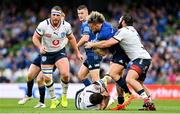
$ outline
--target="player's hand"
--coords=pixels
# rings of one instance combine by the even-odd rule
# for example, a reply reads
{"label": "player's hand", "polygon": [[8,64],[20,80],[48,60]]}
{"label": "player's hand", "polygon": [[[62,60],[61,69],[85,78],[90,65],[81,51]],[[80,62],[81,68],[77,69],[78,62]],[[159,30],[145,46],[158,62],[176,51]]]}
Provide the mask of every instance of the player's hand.
{"label": "player's hand", "polygon": [[40,49],[40,54],[45,54],[46,52],[46,47],[45,46],[41,46]]}
{"label": "player's hand", "polygon": [[104,48],[92,48],[95,53],[101,56],[106,56],[108,52],[108,50]]}
{"label": "player's hand", "polygon": [[77,56],[77,58],[81,61],[83,61],[83,57],[84,58],[82,54],[79,52],[78,52],[76,56]]}
{"label": "player's hand", "polygon": [[88,42],[84,44],[85,48],[92,48],[93,44],[93,42]]}

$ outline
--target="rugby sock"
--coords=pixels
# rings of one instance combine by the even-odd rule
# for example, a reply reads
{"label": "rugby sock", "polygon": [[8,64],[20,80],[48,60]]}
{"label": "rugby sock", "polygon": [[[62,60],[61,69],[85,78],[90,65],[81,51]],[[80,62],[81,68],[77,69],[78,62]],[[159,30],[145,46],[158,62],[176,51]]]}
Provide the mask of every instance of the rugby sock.
{"label": "rugby sock", "polygon": [[150,95],[149,94],[148,98],[150,101],[151,103],[152,101],[152,99]]}
{"label": "rugby sock", "polygon": [[118,98],[118,104],[123,104],[124,102],[124,97],[122,96],[118,96],[117,100]]}
{"label": "rugby sock", "polygon": [[56,99],[54,86],[52,85],[55,83],[50,84],[49,86],[45,86],[47,87],[52,100]]}
{"label": "rugby sock", "polygon": [[62,93],[63,95],[67,95],[68,86],[68,82],[64,82],[62,79],[61,81],[63,92]]}
{"label": "rugby sock", "polygon": [[82,81],[85,86],[87,86],[91,85],[91,81],[87,78]]}
{"label": "rugby sock", "polygon": [[32,89],[34,84],[34,80],[30,80],[32,81],[28,81],[27,84],[27,96],[30,97],[32,96]]}
{"label": "rugby sock", "polygon": [[146,93],[145,92],[143,88],[142,90],[141,90],[137,92],[144,100],[144,102],[150,102],[150,100]]}
{"label": "rugby sock", "polygon": [[39,102],[43,103],[44,105],[45,92],[45,86],[40,86],[42,87],[38,87],[40,96],[40,98]]}
{"label": "rugby sock", "polygon": [[120,79],[117,81],[116,82],[124,91],[126,93],[130,93],[131,95],[131,93],[125,81],[121,76]]}

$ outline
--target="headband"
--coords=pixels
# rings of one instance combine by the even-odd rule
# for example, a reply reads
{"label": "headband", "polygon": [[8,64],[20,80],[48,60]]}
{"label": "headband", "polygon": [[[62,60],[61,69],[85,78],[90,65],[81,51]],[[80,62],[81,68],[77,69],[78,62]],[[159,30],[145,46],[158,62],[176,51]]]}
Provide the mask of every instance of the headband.
{"label": "headband", "polygon": [[60,11],[51,11],[51,14],[54,14],[59,15],[63,13]]}

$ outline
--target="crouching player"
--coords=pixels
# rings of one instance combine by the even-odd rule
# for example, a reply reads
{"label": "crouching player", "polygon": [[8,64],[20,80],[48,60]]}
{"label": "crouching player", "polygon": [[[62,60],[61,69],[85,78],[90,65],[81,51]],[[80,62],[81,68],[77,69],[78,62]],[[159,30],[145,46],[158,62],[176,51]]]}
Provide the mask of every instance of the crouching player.
{"label": "crouching player", "polygon": [[76,108],[81,110],[85,109],[94,110],[102,110],[106,108],[108,104],[109,100],[109,95],[107,89],[106,90],[107,81],[111,80],[109,79],[112,79],[107,76],[106,75],[103,79],[99,80],[88,86],[87,86],[84,88],[80,90],[76,93],[75,100],[75,104]]}

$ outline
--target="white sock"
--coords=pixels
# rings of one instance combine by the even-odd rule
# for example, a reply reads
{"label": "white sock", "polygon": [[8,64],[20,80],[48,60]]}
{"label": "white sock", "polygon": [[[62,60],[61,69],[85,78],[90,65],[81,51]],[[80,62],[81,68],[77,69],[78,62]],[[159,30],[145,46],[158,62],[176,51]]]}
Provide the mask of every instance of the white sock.
{"label": "white sock", "polygon": [[48,90],[52,100],[56,100],[55,91],[53,84],[52,86],[48,88]]}
{"label": "white sock", "polygon": [[63,90],[62,95],[67,95],[68,87],[68,83],[63,83],[65,82],[61,80],[62,90]]}
{"label": "white sock", "polygon": [[148,97],[146,93],[147,92],[143,92],[139,95],[144,99],[148,99]]}

